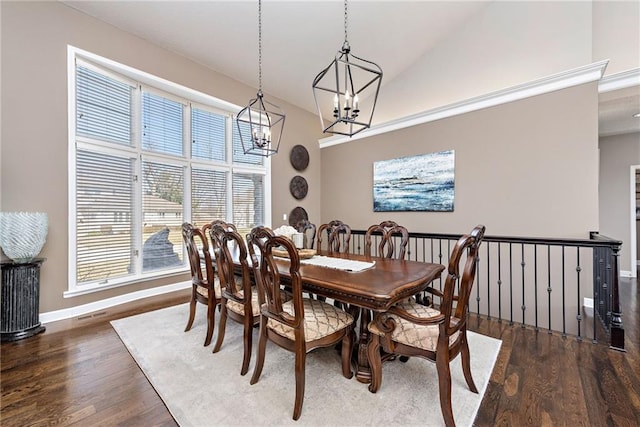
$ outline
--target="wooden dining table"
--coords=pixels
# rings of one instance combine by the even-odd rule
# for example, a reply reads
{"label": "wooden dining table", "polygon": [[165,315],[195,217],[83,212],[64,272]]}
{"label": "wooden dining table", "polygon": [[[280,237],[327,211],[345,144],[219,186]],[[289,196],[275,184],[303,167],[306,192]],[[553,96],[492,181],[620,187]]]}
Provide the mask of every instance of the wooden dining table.
{"label": "wooden dining table", "polygon": [[[373,266],[362,271],[351,271],[304,263],[300,263],[300,273],[304,289],[309,292],[336,300],[359,308],[361,316],[359,332],[357,338],[357,356],[353,358],[356,366],[356,378],[361,382],[370,383],[371,375],[367,353],[367,348],[369,337],[367,326],[370,318],[370,311],[383,312],[399,301],[424,291],[431,282],[440,276],[445,267],[442,264],[366,256],[353,254],[319,251],[317,255],[373,263]],[[276,258],[280,274],[285,278],[289,277],[289,260],[285,258]]]}

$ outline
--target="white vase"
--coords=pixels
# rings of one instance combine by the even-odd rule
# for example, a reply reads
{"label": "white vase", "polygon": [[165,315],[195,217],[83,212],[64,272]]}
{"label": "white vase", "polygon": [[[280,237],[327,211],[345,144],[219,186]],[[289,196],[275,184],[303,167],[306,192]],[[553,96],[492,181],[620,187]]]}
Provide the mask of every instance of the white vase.
{"label": "white vase", "polygon": [[0,246],[7,257],[18,263],[25,263],[29,262],[39,254],[46,240],[48,229],[48,218],[46,213],[24,212],[0,212]]}

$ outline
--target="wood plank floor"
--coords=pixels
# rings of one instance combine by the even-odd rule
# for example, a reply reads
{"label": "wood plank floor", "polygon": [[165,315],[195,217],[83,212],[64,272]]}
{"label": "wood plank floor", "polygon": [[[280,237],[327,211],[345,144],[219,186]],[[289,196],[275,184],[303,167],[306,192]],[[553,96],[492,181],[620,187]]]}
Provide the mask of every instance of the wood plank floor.
{"label": "wood plank floor", "polygon": [[[627,353],[608,350],[605,343],[578,342],[573,337],[563,338],[559,335],[471,316],[469,329],[503,340],[502,348],[475,423],[479,426],[640,426],[640,387],[638,282],[622,279],[622,295]],[[4,426],[98,425],[113,426],[174,426],[175,422],[110,325],[110,320],[185,302],[189,297],[181,295],[102,316],[71,329],[50,325],[46,333],[21,341],[1,344],[1,381],[0,424]]]}

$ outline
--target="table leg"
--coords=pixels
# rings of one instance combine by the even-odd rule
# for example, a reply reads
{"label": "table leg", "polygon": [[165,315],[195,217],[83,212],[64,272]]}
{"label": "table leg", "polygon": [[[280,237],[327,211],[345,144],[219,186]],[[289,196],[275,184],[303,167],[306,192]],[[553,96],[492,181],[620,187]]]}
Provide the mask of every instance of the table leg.
{"label": "table leg", "polygon": [[369,338],[368,325],[371,320],[371,311],[366,309],[360,309],[360,330],[357,339],[356,377],[359,382],[366,383],[370,383],[371,379],[371,372],[367,352]]}

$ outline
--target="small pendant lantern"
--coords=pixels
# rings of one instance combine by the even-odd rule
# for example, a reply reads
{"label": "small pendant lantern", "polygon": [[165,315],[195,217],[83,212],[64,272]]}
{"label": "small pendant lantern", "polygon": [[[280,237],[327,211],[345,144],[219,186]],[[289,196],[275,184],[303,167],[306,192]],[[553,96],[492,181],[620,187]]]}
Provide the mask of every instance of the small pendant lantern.
{"label": "small pendant lantern", "polygon": [[265,100],[262,90],[262,49],[261,0],[258,0],[258,30],[259,35],[258,39],[259,65],[259,87],[256,98],[250,100],[249,104],[239,112],[236,118],[236,123],[244,153],[268,157],[278,152],[284,125],[285,115],[281,109],[277,105]]}
{"label": "small pendant lantern", "polygon": [[[381,68],[376,64],[351,54],[351,50],[347,37],[347,21],[348,15],[347,0],[344,0],[344,18],[345,38],[342,48],[336,55],[333,61],[315,77],[312,85],[315,100],[323,132],[351,136],[370,127],[383,75]],[[325,116],[333,118],[326,121]]]}

